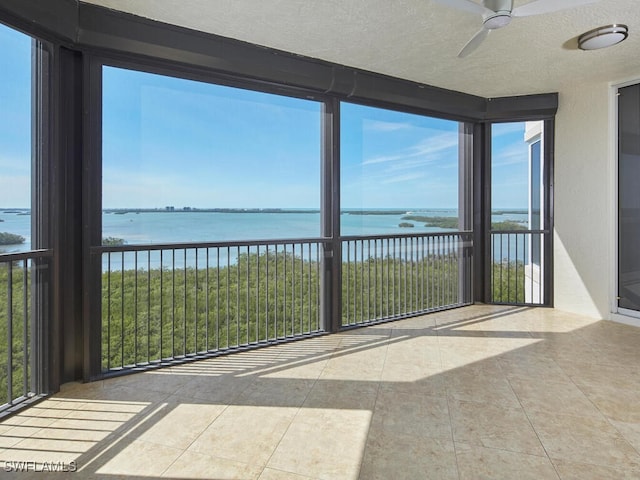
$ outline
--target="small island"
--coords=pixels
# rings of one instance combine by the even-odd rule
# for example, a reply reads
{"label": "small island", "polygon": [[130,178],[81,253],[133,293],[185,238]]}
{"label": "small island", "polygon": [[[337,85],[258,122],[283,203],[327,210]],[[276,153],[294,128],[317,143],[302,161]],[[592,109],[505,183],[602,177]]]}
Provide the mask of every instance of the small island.
{"label": "small island", "polygon": [[122,246],[126,244],[126,242],[124,239],[115,237],[106,237],[102,239],[102,245],[105,246]]}
{"label": "small island", "polygon": [[413,223],[405,222],[401,222],[399,225],[399,227],[404,228],[413,228],[414,226],[414,224]]}
{"label": "small island", "polygon": [[[410,220],[420,222],[425,222],[424,227],[435,227],[444,229],[459,230],[459,221],[457,217],[434,217],[415,215],[404,215],[401,220]],[[498,222],[493,222],[490,228],[494,231],[520,231],[527,230],[526,222],[513,220],[506,220]]]}
{"label": "small island", "polygon": [[417,215],[406,215],[402,217],[402,220],[410,220],[420,222],[424,222],[424,227],[436,227],[445,229],[449,229],[458,230],[458,217],[446,217],[436,216],[436,217]]}
{"label": "small island", "polygon": [[25,237],[15,234],[7,232],[0,232],[0,245],[12,245],[23,244],[25,241]]}

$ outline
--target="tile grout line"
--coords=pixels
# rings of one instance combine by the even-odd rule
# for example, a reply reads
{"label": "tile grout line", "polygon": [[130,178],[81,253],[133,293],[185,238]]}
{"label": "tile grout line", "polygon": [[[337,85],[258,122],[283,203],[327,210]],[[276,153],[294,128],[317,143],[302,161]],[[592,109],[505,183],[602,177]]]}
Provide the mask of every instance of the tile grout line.
{"label": "tile grout line", "polygon": [[[460,472],[456,442],[454,436],[454,428],[452,420],[448,386],[445,381],[443,382],[445,399],[447,405],[447,409],[451,434],[451,440],[454,452],[456,471],[458,479],[460,479]],[[437,316],[434,320],[434,329],[437,342],[439,369],[441,375],[443,371],[442,352],[440,341],[441,331],[438,324],[438,320]],[[438,314],[434,314],[434,316]]]}
{"label": "tile grout line", "polygon": [[[229,402],[224,407],[216,417],[212,419],[192,441],[185,448],[179,449],[183,451],[161,472],[160,476],[162,477],[189,449],[204,433],[229,407]],[[173,392],[166,395],[163,400],[173,397],[177,396],[178,392],[184,388],[189,382],[184,382],[186,383],[176,388]],[[249,382],[243,391],[238,393],[235,398],[242,394],[251,384]]]}
{"label": "tile grout line", "polygon": [[[310,394],[315,387],[320,377],[327,367],[329,360],[334,357],[335,352],[342,347],[334,348],[322,369],[314,379],[312,384],[301,403],[297,408],[287,427],[273,449],[272,453],[266,461],[259,474],[256,478],[259,479],[267,468],[273,468],[268,466],[275,453],[285,437],[294,421],[297,419]],[[301,475],[297,472],[292,472],[278,468],[273,469],[276,470],[297,475]]]}
{"label": "tile grout line", "polygon": [[[380,376],[377,381],[377,385],[375,397],[373,404],[371,415],[372,420],[376,410],[382,381],[382,378],[386,364],[388,355],[388,348],[390,340],[393,336],[393,331],[394,329],[392,325],[389,329],[390,331],[387,337],[385,352],[385,357],[382,363],[382,367],[380,371]],[[370,430],[371,424],[369,427],[365,441],[363,450],[358,468],[358,477],[359,479],[361,474],[363,463],[364,463],[367,446],[370,434]]]}
{"label": "tile grout line", "polygon": [[[458,458],[458,452],[457,443],[455,439],[454,430],[454,424],[452,418],[450,401],[449,392],[449,387],[443,380],[444,386],[444,393],[447,406],[449,420],[449,424],[451,433],[451,439],[453,447],[455,460],[456,472],[459,480],[461,478],[461,471]],[[436,329],[436,336],[438,340],[438,357],[440,361],[440,370],[444,369],[443,368],[442,355],[442,350],[440,344],[440,331]]]}
{"label": "tile grout line", "polygon": [[[618,434],[638,455],[640,460],[640,450],[634,446],[618,428],[611,422],[611,418],[607,415],[595,404],[591,398],[573,379],[569,374],[565,372],[570,381],[585,397],[589,402],[602,416],[608,425],[610,425]],[[563,371],[564,373],[564,368],[560,367]]]}
{"label": "tile grout line", "polygon": [[[560,474],[547,449],[542,441],[539,433],[533,424],[530,418],[529,413],[522,403],[521,399],[513,387],[510,380],[506,374],[505,378],[510,388],[518,402],[530,426],[535,434],[537,439],[545,454],[545,456],[553,468],[558,480],[562,480]],[[531,333],[528,329],[527,332],[532,337]],[[499,363],[501,370],[502,367]]]}

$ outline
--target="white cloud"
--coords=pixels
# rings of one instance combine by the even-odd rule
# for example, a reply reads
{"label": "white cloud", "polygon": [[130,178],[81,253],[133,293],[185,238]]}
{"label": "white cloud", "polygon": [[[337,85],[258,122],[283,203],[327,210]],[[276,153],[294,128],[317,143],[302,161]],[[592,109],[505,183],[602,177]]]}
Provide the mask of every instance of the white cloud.
{"label": "white cloud", "polygon": [[362,165],[367,165],[393,162],[423,156],[428,156],[438,154],[454,147],[458,147],[458,134],[453,132],[448,132],[437,135],[431,136],[424,140],[412,146],[406,148],[395,154],[376,157],[363,161]]}
{"label": "white cloud", "polygon": [[492,167],[498,167],[519,164],[528,164],[528,148],[527,144],[523,142],[517,142],[506,146],[502,148],[497,152],[495,152],[492,163]]}
{"label": "white cloud", "polygon": [[424,177],[424,173],[415,173],[413,174],[399,175],[392,177],[387,177],[379,183],[384,184],[399,183],[412,181]]}
{"label": "white cloud", "polygon": [[364,130],[368,131],[381,132],[390,132],[408,129],[412,129],[412,125],[409,123],[393,122],[375,121],[367,121],[364,126]]}
{"label": "white cloud", "polygon": [[387,166],[386,171],[389,172],[395,172],[399,171],[416,169],[433,163],[439,159],[432,157],[430,158],[424,158],[408,159],[402,162],[396,162]]}
{"label": "white cloud", "polygon": [[517,123],[496,123],[492,124],[491,130],[493,138],[504,135],[518,133],[522,132],[522,137],[524,140],[525,122],[519,122]]}

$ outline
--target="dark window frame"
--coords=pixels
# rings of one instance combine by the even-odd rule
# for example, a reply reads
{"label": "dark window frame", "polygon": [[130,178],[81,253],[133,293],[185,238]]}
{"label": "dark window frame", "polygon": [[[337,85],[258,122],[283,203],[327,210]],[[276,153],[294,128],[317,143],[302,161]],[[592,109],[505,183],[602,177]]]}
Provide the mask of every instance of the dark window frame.
{"label": "dark window frame", "polygon": [[[555,118],[550,118],[540,119],[543,123],[542,132],[542,148],[540,152],[540,161],[542,165],[542,171],[541,180],[542,184],[543,206],[540,217],[543,228],[539,229],[531,229],[544,232],[540,242],[544,255],[539,263],[543,270],[543,287],[541,293],[543,301],[534,306],[547,307],[554,307],[553,281],[554,275],[553,247],[554,181]],[[514,119],[491,123],[485,126],[484,137],[484,159],[477,159],[482,165],[476,167],[476,174],[484,176],[480,183],[485,186],[478,202],[482,202],[481,213],[482,218],[475,226],[474,235],[482,249],[482,255],[476,255],[476,264],[482,273],[475,274],[476,290],[476,301],[492,303],[491,280],[491,210],[491,168],[492,156],[491,152],[492,138],[491,125],[499,123],[512,123],[532,120],[528,118],[514,118]],[[526,302],[520,305],[531,305]]]}

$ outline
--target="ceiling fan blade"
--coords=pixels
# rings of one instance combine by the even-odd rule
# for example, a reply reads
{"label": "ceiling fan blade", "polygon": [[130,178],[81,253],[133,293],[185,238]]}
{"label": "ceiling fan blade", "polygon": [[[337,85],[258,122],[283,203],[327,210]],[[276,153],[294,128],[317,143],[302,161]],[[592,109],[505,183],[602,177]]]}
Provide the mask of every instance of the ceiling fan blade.
{"label": "ceiling fan blade", "polygon": [[470,0],[433,0],[437,3],[454,8],[460,10],[481,15],[492,14],[494,12],[483,5]]}
{"label": "ceiling fan blade", "polygon": [[598,2],[600,0],[536,0],[516,8],[512,10],[511,15],[514,17],[523,17],[544,14],[594,3]]}
{"label": "ceiling fan blade", "polygon": [[488,35],[491,30],[483,28],[476,33],[462,49],[458,55],[459,58],[463,58],[469,55],[478,48]]}

